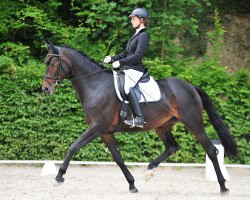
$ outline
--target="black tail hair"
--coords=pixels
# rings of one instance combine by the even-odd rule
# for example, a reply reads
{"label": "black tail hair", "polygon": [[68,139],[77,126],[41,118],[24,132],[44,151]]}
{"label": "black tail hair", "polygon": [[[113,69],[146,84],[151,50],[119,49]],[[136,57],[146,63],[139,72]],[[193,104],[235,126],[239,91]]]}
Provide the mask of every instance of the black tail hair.
{"label": "black tail hair", "polygon": [[194,87],[199,94],[202,100],[203,106],[203,107],[206,111],[208,113],[209,119],[211,122],[219,137],[227,155],[232,158],[235,159],[238,157],[238,150],[237,145],[234,139],[230,133],[227,126],[224,123],[221,117],[218,113],[210,98],[206,92],[200,88],[196,86],[194,86]]}

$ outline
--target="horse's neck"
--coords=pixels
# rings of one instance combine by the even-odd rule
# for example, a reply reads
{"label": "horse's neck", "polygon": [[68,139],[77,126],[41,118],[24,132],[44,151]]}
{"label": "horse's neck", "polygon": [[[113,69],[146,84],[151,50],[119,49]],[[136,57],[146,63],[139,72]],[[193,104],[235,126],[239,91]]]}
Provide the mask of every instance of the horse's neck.
{"label": "horse's neck", "polygon": [[107,87],[111,88],[110,87],[112,83],[112,74],[110,74],[102,70],[102,68],[97,65],[90,60],[86,58],[77,61],[75,60],[72,62],[73,72],[72,84],[82,104],[86,104],[86,102],[92,102],[93,100],[100,91],[107,90]]}
{"label": "horse's neck", "polygon": [[73,63],[72,68],[73,66],[72,72],[73,78],[77,78],[83,76],[88,76],[94,73],[101,71],[101,68],[88,59],[81,56],[80,59],[73,61]]}
{"label": "horse's neck", "polygon": [[105,95],[107,94],[110,89],[112,89],[113,82],[112,75],[105,72],[101,72],[97,74],[94,74],[91,76],[79,79],[75,81],[72,81],[72,84],[82,105],[84,108],[84,110],[87,110],[89,106],[94,106],[98,105],[98,101],[101,101],[99,100],[103,98],[106,96],[101,96],[104,94],[103,91],[106,91]]}

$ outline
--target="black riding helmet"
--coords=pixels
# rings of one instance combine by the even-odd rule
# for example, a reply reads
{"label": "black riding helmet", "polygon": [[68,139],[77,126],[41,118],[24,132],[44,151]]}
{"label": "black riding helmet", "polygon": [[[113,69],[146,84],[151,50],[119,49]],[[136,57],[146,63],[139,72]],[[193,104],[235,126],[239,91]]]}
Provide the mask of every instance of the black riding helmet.
{"label": "black riding helmet", "polygon": [[129,16],[130,17],[136,16],[140,18],[144,18],[146,21],[148,18],[148,13],[145,9],[141,8],[137,8],[134,10],[133,11]]}

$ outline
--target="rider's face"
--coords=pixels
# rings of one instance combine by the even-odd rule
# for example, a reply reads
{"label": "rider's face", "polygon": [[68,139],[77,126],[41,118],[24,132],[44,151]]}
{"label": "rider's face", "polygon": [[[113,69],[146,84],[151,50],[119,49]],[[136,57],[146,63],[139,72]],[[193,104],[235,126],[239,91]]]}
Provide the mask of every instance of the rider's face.
{"label": "rider's face", "polygon": [[133,27],[134,28],[138,28],[139,27],[141,23],[140,19],[136,16],[132,16],[131,19],[131,23]]}

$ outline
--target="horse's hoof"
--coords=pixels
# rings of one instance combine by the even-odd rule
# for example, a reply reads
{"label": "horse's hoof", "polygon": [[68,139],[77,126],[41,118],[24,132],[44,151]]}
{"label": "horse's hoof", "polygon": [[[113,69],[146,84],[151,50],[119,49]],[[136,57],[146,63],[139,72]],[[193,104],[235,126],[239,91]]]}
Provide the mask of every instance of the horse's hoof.
{"label": "horse's hoof", "polygon": [[228,195],[229,193],[229,189],[225,188],[223,189],[221,189],[221,195]]}
{"label": "horse's hoof", "polygon": [[137,193],[138,191],[138,189],[134,187],[134,188],[129,190],[130,193]]}
{"label": "horse's hoof", "polygon": [[56,178],[55,181],[54,185],[52,186],[57,187],[58,187],[62,185],[64,182],[64,178]]}
{"label": "horse's hoof", "polygon": [[145,182],[147,182],[153,178],[154,176],[155,169],[150,169],[152,170],[147,170],[146,173],[145,178]]}
{"label": "horse's hoof", "polygon": [[53,185],[54,187],[58,187],[62,185],[64,183],[62,182],[60,183],[56,181],[55,182]]}

